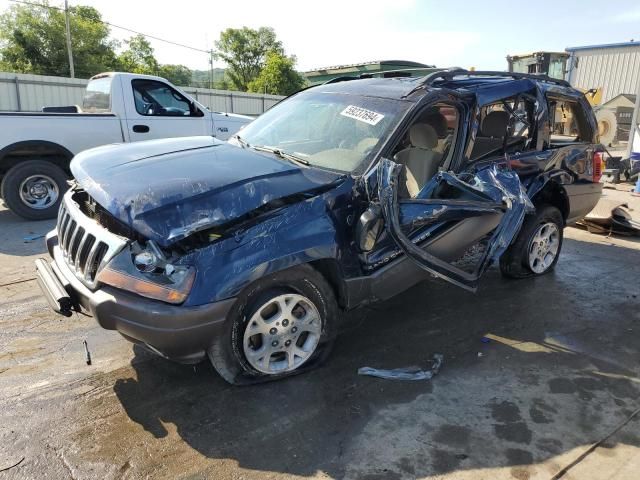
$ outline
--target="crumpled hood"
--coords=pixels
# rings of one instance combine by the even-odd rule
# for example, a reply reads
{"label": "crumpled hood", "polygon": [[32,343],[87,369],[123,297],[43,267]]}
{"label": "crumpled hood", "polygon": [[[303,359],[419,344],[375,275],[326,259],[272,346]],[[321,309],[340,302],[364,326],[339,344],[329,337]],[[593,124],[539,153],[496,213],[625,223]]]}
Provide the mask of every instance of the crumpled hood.
{"label": "crumpled hood", "polygon": [[317,169],[300,167],[270,155],[234,146],[210,137],[185,137],[103,146],[82,152],[71,161],[71,171],[81,187],[112,215],[144,236],[166,246],[199,230],[223,225],[275,200],[293,195],[317,190],[332,184],[342,176]]}

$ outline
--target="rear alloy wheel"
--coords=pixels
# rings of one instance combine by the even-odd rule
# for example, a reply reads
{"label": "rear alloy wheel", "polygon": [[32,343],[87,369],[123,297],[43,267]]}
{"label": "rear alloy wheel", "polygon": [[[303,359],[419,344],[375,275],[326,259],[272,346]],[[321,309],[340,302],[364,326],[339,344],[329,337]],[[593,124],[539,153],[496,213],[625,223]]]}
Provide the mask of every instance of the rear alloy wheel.
{"label": "rear alloy wheel", "polygon": [[269,275],[253,283],[240,294],[227,317],[225,328],[221,335],[213,339],[208,355],[216,371],[230,384],[243,385],[273,380],[304,372],[322,363],[328,356],[335,338],[335,325],[340,314],[333,290],[322,275],[311,266],[302,265]]}
{"label": "rear alloy wheel", "polygon": [[537,206],[535,214],[527,215],[518,235],[500,259],[500,268],[503,275],[510,278],[523,278],[536,275],[542,275],[551,271],[555,266],[558,260],[562,246],[563,238],[564,219],[559,209],[550,205],[544,204]]}
{"label": "rear alloy wheel", "polygon": [[554,264],[559,250],[560,238],[559,230],[556,224],[551,222],[547,222],[539,226],[530,242],[529,249],[528,266],[535,274],[543,274]]}

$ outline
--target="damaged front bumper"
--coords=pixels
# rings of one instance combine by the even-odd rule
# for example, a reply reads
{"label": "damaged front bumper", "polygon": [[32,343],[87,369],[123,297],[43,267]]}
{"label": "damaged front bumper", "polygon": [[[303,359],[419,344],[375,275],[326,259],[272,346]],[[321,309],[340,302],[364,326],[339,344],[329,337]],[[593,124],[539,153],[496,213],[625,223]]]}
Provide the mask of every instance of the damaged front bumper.
{"label": "damaged front bumper", "polygon": [[36,263],[37,277],[41,288],[52,308],[59,313],[68,316],[75,310],[84,310],[94,317],[100,326],[109,330],[116,330],[130,341],[145,345],[157,353],[172,360],[184,363],[196,363],[202,360],[215,337],[222,334],[224,323],[236,298],[232,298],[199,306],[189,307],[172,305],[159,301],[150,299],[108,286],[101,286],[95,290],[91,290],[81,283],[65,262],[61,250],[57,244],[57,235],[50,235],[46,240],[54,261],[50,264],[40,258]]}

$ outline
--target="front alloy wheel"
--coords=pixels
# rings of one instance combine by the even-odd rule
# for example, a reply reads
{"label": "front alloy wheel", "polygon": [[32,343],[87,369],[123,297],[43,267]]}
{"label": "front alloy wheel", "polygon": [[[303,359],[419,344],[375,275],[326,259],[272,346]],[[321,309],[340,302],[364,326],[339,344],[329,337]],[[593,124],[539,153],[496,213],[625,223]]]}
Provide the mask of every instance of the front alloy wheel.
{"label": "front alloy wheel", "polygon": [[264,277],[247,286],[238,297],[227,317],[224,331],[213,339],[207,353],[216,371],[230,384],[243,385],[273,380],[297,374],[318,366],[327,358],[335,339],[336,323],[340,313],[333,289],[321,273],[309,265],[300,265]]}
{"label": "front alloy wheel", "polygon": [[311,300],[301,294],[284,294],[272,298],[259,307],[250,319],[244,332],[243,351],[250,365],[261,373],[270,374],[292,371],[304,364],[314,353],[319,341],[322,329],[321,320],[318,310]]}

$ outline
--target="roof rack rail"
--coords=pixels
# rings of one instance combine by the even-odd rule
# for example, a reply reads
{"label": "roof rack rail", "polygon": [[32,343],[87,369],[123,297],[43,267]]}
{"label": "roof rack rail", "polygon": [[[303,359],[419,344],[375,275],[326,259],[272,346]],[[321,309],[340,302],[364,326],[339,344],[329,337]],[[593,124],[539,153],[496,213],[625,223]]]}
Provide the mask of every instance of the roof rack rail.
{"label": "roof rack rail", "polygon": [[[410,77],[412,72],[423,72],[426,70],[440,70],[433,66],[426,66],[428,67],[417,68],[413,68],[390,70],[386,70],[375,72],[370,73],[364,72],[360,74],[360,78],[364,78],[381,77],[387,78]],[[428,75],[434,72],[429,72]]]}
{"label": "roof rack rail", "polygon": [[361,78],[357,76],[340,76],[328,80],[328,81],[322,83],[322,85],[326,85],[345,81],[357,80]]}
{"label": "roof rack rail", "polygon": [[500,77],[508,77],[516,79],[528,79],[542,81],[567,87],[571,87],[570,83],[564,80],[556,79],[544,74],[529,74],[514,72],[490,71],[471,71],[456,67],[451,68],[432,73],[424,77],[420,84],[422,86],[432,85],[435,81],[442,80],[452,80],[455,76]]}

